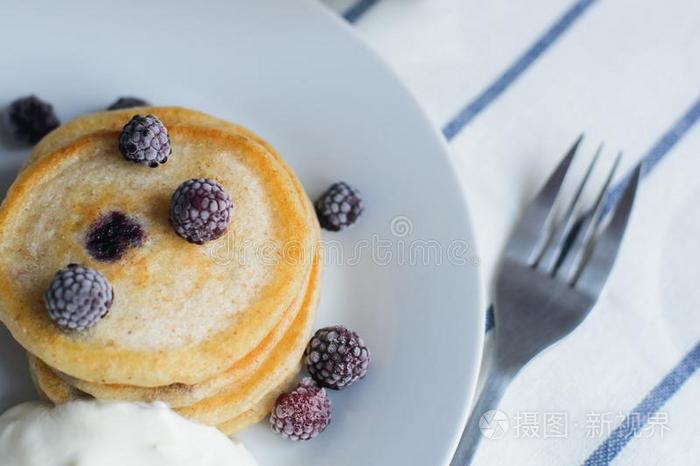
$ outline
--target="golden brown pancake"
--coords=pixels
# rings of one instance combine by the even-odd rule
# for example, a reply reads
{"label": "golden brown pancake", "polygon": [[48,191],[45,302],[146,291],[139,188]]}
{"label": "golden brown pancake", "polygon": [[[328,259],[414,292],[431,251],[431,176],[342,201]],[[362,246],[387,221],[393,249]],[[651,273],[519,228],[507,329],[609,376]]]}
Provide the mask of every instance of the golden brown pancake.
{"label": "golden brown pancake", "polygon": [[[89,383],[52,372],[77,392],[84,392],[98,399],[128,401],[164,401],[174,408],[181,408],[181,414],[215,425],[217,419],[227,419],[232,417],[231,413],[273,385],[278,384],[281,377],[288,372],[295,373],[313,325],[320,287],[321,258],[319,253],[304,294],[300,297],[298,305],[300,309],[291,325],[285,327],[284,335],[277,342],[268,352],[260,353],[255,351],[243,358],[240,362],[241,369],[233,368],[226,371],[223,375],[213,378],[212,382],[189,386],[173,387],[169,386],[149,388],[124,385],[104,385]],[[259,358],[256,364],[250,363],[249,358]]]}
{"label": "golden brown pancake", "polygon": [[[294,377],[287,381],[267,394],[254,405],[235,417],[217,426],[218,429],[230,436],[235,434],[241,430],[264,419],[270,413],[275,402],[278,396],[289,389],[293,383]],[[58,404],[70,401],[72,399],[79,398],[80,394],[72,394],[69,392],[60,393],[61,385],[52,387],[52,397],[46,394],[42,389],[34,376],[35,369],[30,365],[30,372],[35,380],[35,384],[41,398],[46,401]],[[67,388],[63,384],[62,388]],[[56,401],[52,400],[53,397]]]}
{"label": "golden brown pancake", "polygon": [[54,370],[54,373],[62,379],[69,385],[96,398],[106,400],[133,401],[162,401],[174,408],[188,406],[204,399],[215,395],[226,388],[242,381],[248,376],[258,369],[290,328],[300,309],[303,296],[300,296],[295,302],[285,313],[284,317],[271,333],[266,336],[258,346],[222,373],[203,382],[195,384],[174,384],[157,387],[142,387],[133,385],[115,384],[102,384],[84,381],[67,375]]}
{"label": "golden brown pancake", "polygon": [[[200,401],[190,406],[176,408],[175,411],[186,417],[206,424],[215,426],[226,422],[243,413],[276,388],[295,377],[299,370],[301,359],[312,329],[319,291],[320,267],[314,267],[308,289],[301,310],[287,333],[256,372],[223,390],[214,396]],[[50,367],[34,356],[29,355],[30,369],[38,387],[52,402],[58,404],[86,395],[82,391],[70,385],[54,373]],[[320,262],[320,256],[316,262]]]}
{"label": "golden brown pancake", "polygon": [[[287,330],[299,309],[302,296],[287,311],[284,317],[271,333],[253,350],[227,370],[212,378],[197,384],[175,384],[157,387],[144,387],[120,384],[103,384],[84,381],[59,372],[56,373],[72,386],[99,399],[144,401],[161,400],[174,407],[186,406],[214,395],[254,371],[262,362],[271,348],[275,346]],[[70,138],[76,138],[104,128],[117,128],[124,118],[136,113],[157,113],[168,125],[185,124],[194,124],[222,128],[234,134],[240,134],[254,140],[265,147],[277,158],[282,159],[274,148],[253,133],[237,125],[195,111],[174,107],[162,107],[97,113],[78,118],[66,124],[43,139],[32,154],[34,162],[54,148],[67,144]],[[290,175],[296,182],[299,195],[306,203],[310,222],[316,222],[313,208],[298,181],[290,171]]]}
{"label": "golden brown pancake", "polygon": [[[90,382],[156,386],[178,383],[192,385],[215,378],[260,345],[275,330],[299,293],[310,262],[304,255],[311,249],[318,227],[308,214],[308,200],[299,198],[299,183],[280,159],[252,138],[201,126],[170,126],[174,154],[169,162],[155,171],[125,162],[116,151],[117,131],[109,130],[80,136],[74,141],[64,134],[86,132],[87,123],[67,124],[66,133],[52,132],[39,146],[0,210],[0,316],[23,346],[59,371]],[[180,181],[202,175],[217,179],[232,194],[236,210],[229,234],[213,246],[226,246],[232,235],[236,240],[263,241],[278,256],[286,258],[271,265],[258,260],[217,260],[177,237],[167,223],[168,198]],[[69,262],[80,262],[100,270],[115,287],[116,301],[109,315],[90,331],[77,336],[57,331],[44,312],[40,297],[55,271]],[[88,255],[81,241],[86,228],[105,210],[123,210],[141,220],[150,234],[147,243],[115,264],[98,263]],[[97,117],[123,125],[128,119],[127,113],[107,112]],[[186,109],[170,109],[168,113],[187,115]],[[290,242],[300,247],[294,250],[282,247]],[[49,213],[42,207],[51,205]]]}
{"label": "golden brown pancake", "polygon": [[229,436],[233,435],[248,426],[259,422],[270,414],[277,399],[281,394],[291,389],[294,384],[296,379],[292,377],[276,388],[267,394],[252,407],[237,416],[218,425],[217,428]]}

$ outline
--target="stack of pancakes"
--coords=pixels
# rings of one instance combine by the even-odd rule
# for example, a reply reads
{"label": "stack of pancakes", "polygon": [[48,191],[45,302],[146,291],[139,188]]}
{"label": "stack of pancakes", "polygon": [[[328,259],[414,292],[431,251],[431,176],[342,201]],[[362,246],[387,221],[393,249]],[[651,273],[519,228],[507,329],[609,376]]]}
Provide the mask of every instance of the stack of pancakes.
{"label": "stack of pancakes", "polygon": [[[279,393],[287,389],[300,369],[301,357],[312,328],[318,298],[320,267],[319,228],[312,206],[296,176],[271,146],[247,129],[188,109],[148,107],[99,113],[81,117],[58,128],[39,142],[0,208],[0,319],[28,352],[31,371],[40,393],[56,404],[85,396],[103,400],[164,401],[184,416],[217,427],[230,434],[266,416]],[[109,313],[92,328],[82,332],[65,332],[52,323],[42,298],[55,273],[72,262],[98,269],[113,286],[115,298]],[[218,181],[231,196],[235,207],[227,235],[203,245],[190,244],[177,235],[167,220],[172,193],[184,180],[205,177]],[[119,154],[117,142],[121,129],[135,113],[156,115],[168,128],[173,151],[168,163],[153,169],[128,162]],[[117,210],[137,220],[145,230],[146,240],[114,262],[101,262],[92,257],[86,247],[86,234],[101,217]]]}

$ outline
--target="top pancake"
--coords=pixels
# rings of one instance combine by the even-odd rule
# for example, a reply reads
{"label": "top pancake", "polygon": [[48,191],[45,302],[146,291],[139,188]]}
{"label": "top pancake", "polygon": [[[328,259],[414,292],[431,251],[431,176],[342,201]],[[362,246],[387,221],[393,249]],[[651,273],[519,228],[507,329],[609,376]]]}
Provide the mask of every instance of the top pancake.
{"label": "top pancake", "polygon": [[[317,228],[305,213],[304,201],[298,196],[298,184],[281,161],[253,139],[202,126],[171,125],[164,119],[169,128],[174,153],[168,163],[154,170],[126,162],[117,151],[118,132],[108,125],[100,132],[39,145],[33,159],[14,184],[0,211],[0,317],[23,346],[53,367],[72,376],[95,382],[154,386],[175,383],[196,383],[216,375],[250,351],[268,334],[298,294],[310,265],[311,247]],[[63,333],[49,321],[41,297],[56,270],[75,261],[100,270],[115,288],[115,301],[109,314],[92,329],[80,334]],[[234,204],[233,220],[226,236],[204,246],[191,245],[177,236],[168,223],[169,198],[181,182],[194,177],[216,178],[232,196]],[[95,261],[84,248],[85,233],[101,214],[118,209],[138,219],[147,230],[148,240],[114,264]],[[135,111],[127,114],[108,112],[122,126]],[[60,149],[46,151],[52,145]]]}

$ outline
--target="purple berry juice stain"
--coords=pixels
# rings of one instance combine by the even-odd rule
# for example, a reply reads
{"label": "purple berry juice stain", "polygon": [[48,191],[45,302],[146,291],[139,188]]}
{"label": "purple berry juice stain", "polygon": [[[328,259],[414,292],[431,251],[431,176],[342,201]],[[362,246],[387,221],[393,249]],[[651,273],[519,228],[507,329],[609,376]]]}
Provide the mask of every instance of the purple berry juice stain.
{"label": "purple berry juice stain", "polygon": [[141,225],[133,218],[120,211],[112,211],[103,215],[91,226],[86,239],[86,248],[90,255],[97,260],[103,262],[114,262],[120,260],[129,248],[140,247],[143,243],[146,236],[145,232]]}

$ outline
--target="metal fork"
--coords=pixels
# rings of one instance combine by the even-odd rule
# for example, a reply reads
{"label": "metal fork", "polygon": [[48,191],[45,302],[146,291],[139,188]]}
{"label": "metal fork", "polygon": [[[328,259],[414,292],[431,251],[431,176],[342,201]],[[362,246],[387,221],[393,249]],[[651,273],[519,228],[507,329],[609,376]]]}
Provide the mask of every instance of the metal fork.
{"label": "metal fork", "polygon": [[[601,151],[601,145],[593,158],[584,177],[560,220],[555,222],[555,205],[567,172],[582,139],[582,135],[568,152],[523,214],[507,243],[495,282],[494,307],[493,360],[482,391],[478,396],[450,466],[463,466],[470,464],[481,437],[479,422],[484,414],[496,409],[507,387],[519,371],[540,352],[572,332],[586,317],[597,300],[613,266],[632,209],[642,166],[637,166],[620,199],[612,211],[610,220],[606,223],[603,218],[605,200],[620,158],[619,154],[591,209],[581,213],[581,195]],[[486,416],[483,423],[491,420]]]}

